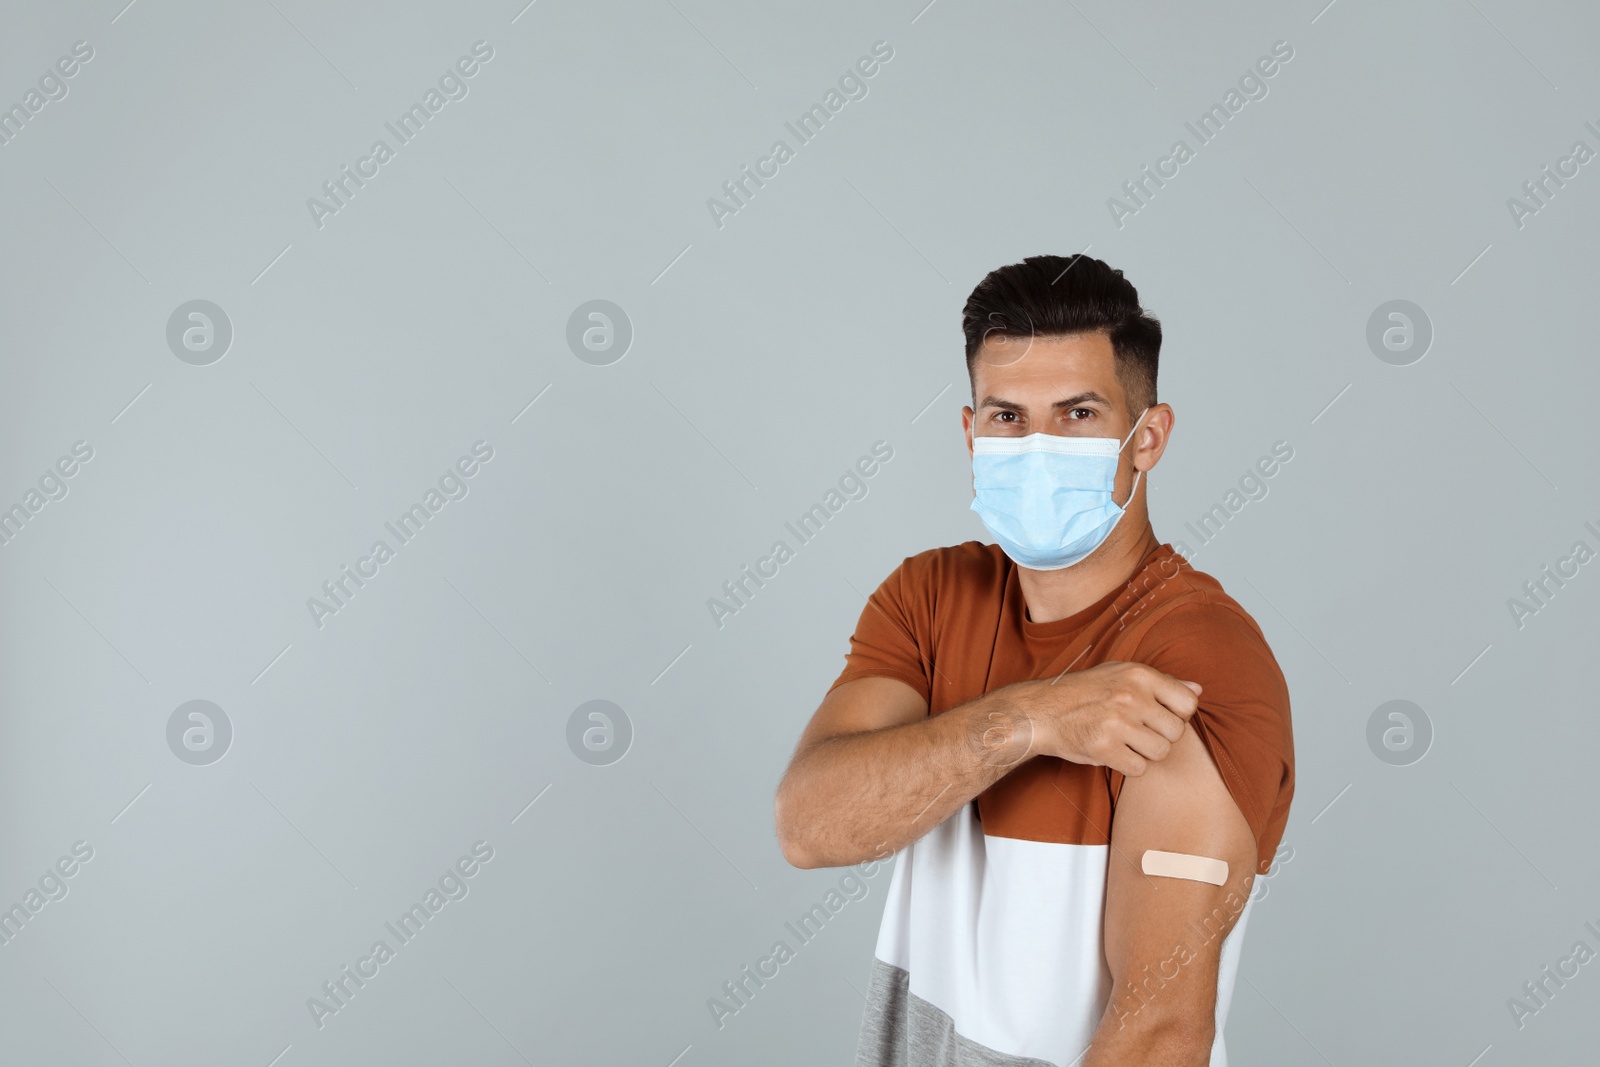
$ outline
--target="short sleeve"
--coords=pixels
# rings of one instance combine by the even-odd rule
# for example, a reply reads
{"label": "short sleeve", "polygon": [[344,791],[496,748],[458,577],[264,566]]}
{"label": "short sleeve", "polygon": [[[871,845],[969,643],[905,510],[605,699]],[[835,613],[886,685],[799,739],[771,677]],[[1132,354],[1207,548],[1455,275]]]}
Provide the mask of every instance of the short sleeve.
{"label": "short sleeve", "polygon": [[[1271,862],[1286,824],[1294,783],[1294,758],[1288,689],[1278,664],[1255,623],[1239,607],[1211,601],[1179,605],[1155,619],[1129,659],[1143,662],[1181,680],[1193,681],[1203,686],[1198,709],[1190,721],[1205,744],[1256,839],[1261,869]],[[1113,787],[1120,789],[1120,773]]]}
{"label": "short sleeve", "polygon": [[918,557],[907,557],[878,587],[868,598],[849,643],[843,670],[830,686],[829,691],[850,680],[873,676],[897,678],[912,686],[927,702],[931,695],[931,602],[925,570]]}

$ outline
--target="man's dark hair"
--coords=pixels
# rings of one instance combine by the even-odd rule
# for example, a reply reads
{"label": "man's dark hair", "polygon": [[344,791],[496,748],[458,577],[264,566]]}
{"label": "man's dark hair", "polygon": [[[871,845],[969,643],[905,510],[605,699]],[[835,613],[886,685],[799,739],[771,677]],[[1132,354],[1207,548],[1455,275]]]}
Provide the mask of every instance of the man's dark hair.
{"label": "man's dark hair", "polygon": [[1136,288],[1124,278],[1123,272],[1095,258],[1077,254],[1068,257],[1037,255],[990,272],[973,290],[962,312],[969,380],[975,387],[974,368],[976,354],[986,338],[995,335],[1023,338],[1066,335],[1098,331],[1107,332],[1114,353],[1116,373],[1128,400],[1130,417],[1156,402],[1156,381],[1162,333],[1159,321],[1143,312]]}

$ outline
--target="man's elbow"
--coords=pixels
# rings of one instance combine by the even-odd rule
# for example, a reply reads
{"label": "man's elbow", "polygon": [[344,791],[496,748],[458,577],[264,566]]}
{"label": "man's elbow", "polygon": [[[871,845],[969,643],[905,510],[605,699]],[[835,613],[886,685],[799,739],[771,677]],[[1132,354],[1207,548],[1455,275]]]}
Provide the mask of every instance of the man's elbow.
{"label": "man's elbow", "polygon": [[780,785],[774,804],[774,823],[778,844],[783,857],[790,865],[799,869],[813,869],[823,866],[811,850],[802,830],[806,822],[795,814],[792,798],[786,796],[784,788]]}
{"label": "man's elbow", "polygon": [[[1142,1010],[1122,1019],[1115,1046],[1124,1052],[1124,1057],[1105,1062],[1172,1065],[1170,1067],[1204,1067],[1209,1064],[1215,1037],[1215,1022],[1213,1014],[1198,1007],[1191,1010],[1183,1008],[1156,1013],[1152,1004]],[[1100,1061],[1091,1060],[1097,1067]]]}
{"label": "man's elbow", "polygon": [[1208,1017],[1205,1021],[1180,1019],[1170,1020],[1158,1025],[1152,1032],[1146,1058],[1139,1062],[1187,1067],[1206,1067],[1210,1062],[1215,1035],[1214,1020]]}
{"label": "man's elbow", "polygon": [[816,860],[812,854],[800,850],[797,846],[780,841],[780,848],[786,861],[793,867],[804,870],[817,869],[827,865]]}
{"label": "man's elbow", "polygon": [[791,834],[786,834],[780,830],[778,837],[779,848],[785,860],[792,866],[799,869],[814,869],[824,866],[813,853],[807,850],[805,843]]}

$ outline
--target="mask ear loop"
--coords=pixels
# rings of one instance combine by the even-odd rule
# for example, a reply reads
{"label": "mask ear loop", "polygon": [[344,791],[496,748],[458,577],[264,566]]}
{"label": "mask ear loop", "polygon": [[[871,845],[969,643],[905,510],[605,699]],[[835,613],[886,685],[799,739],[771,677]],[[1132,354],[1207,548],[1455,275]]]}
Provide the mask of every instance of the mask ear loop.
{"label": "mask ear loop", "polygon": [[[1134,426],[1127,437],[1123,439],[1118,451],[1119,457],[1121,451],[1136,432],[1143,417],[1150,409],[1148,405],[1140,414],[1135,421]],[[1139,480],[1143,472],[1136,470],[1136,476],[1128,498],[1126,502],[1117,506],[1124,510],[1131,504],[1133,498],[1137,491]]]}
{"label": "mask ear loop", "polygon": [[1122,447],[1125,447],[1128,442],[1137,431],[1140,422],[1145,414],[1151,409],[1147,406],[1136,419],[1133,427],[1128,435],[1124,438],[1119,447],[1119,454]]}

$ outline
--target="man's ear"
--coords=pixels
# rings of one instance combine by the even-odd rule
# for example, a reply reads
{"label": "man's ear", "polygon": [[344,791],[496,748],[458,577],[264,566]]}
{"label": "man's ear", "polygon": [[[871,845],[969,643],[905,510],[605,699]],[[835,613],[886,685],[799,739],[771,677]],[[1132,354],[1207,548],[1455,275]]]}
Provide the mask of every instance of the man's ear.
{"label": "man's ear", "polygon": [[1169,440],[1175,421],[1175,413],[1169,404],[1161,403],[1152,406],[1137,430],[1133,441],[1132,460],[1135,469],[1148,473],[1159,463]]}

